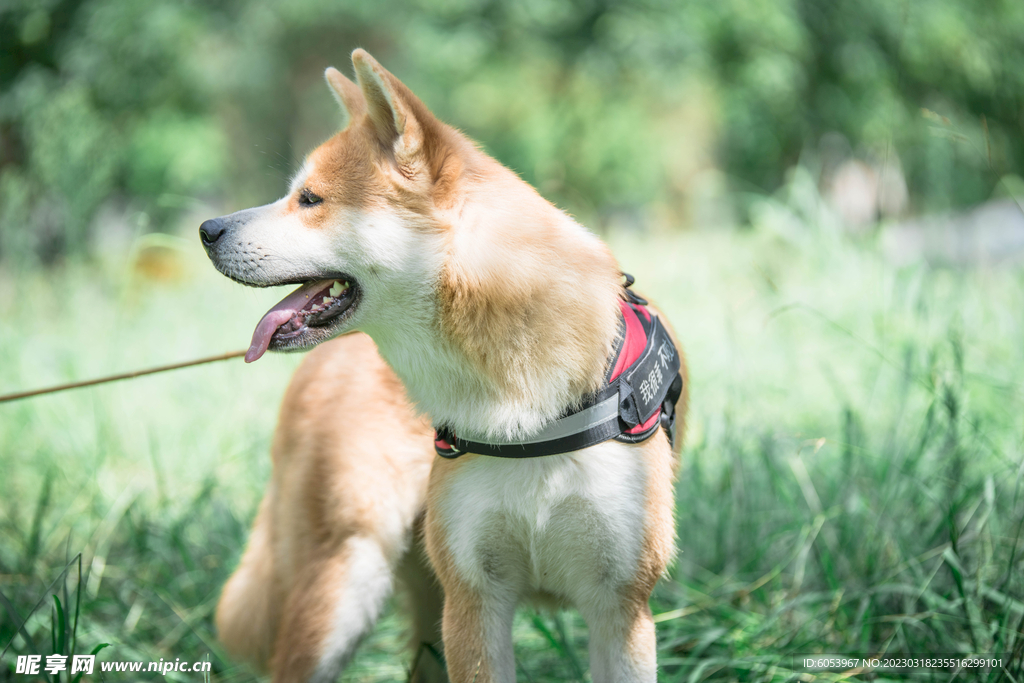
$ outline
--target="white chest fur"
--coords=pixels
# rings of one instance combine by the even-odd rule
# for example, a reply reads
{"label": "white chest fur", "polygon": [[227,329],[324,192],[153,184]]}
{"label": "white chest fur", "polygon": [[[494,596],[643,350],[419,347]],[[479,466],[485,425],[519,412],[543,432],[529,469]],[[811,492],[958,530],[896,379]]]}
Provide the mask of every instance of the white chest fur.
{"label": "white chest fur", "polygon": [[648,473],[639,448],[611,440],[580,452],[536,458],[518,459],[479,457],[462,464],[447,482],[439,499],[439,520],[446,531],[447,545],[461,578],[480,590],[495,584],[513,587],[519,598],[542,592],[575,601],[586,595],[626,586],[634,579],[642,550]]}

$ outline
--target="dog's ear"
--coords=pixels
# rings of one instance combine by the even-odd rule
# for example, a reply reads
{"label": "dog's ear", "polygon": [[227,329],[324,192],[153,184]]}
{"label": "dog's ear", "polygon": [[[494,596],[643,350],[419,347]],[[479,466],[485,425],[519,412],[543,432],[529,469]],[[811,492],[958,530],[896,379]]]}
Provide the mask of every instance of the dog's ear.
{"label": "dog's ear", "polygon": [[366,103],[359,86],[354,83],[340,72],[333,67],[328,67],[324,74],[325,79],[339,105],[347,116],[345,126],[350,124],[366,112]]}
{"label": "dog's ear", "polygon": [[433,122],[431,114],[411,91],[363,49],[356,49],[352,56],[355,72],[365,100],[368,113],[378,138],[383,145],[394,150],[395,157],[404,171],[416,166],[417,159],[422,155],[425,139]]}

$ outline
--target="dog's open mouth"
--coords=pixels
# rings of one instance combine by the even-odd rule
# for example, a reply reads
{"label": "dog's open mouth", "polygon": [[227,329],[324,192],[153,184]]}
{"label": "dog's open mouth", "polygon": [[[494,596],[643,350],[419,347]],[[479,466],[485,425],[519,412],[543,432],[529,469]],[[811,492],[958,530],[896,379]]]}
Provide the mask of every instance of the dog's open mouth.
{"label": "dog's open mouth", "polygon": [[276,349],[305,348],[333,336],[330,332],[353,310],[358,294],[358,288],[353,279],[342,276],[334,279],[317,280],[305,283],[282,300],[265,314],[254,331],[250,347],[245,356],[245,362],[250,363],[258,359],[272,346]]}

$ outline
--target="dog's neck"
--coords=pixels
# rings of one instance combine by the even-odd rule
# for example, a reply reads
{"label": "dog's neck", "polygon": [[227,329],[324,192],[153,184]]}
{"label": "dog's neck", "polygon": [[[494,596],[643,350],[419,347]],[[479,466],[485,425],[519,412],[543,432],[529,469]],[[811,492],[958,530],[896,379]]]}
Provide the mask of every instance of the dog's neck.
{"label": "dog's neck", "polygon": [[365,329],[403,382],[412,401],[437,424],[461,432],[513,438],[533,433],[601,385],[618,329],[621,280],[616,262],[603,242],[538,195],[510,172],[499,167],[483,181],[465,189],[463,200],[440,217],[445,226],[442,239],[425,237],[416,250],[415,274],[391,283],[396,289],[378,298],[382,311]]}

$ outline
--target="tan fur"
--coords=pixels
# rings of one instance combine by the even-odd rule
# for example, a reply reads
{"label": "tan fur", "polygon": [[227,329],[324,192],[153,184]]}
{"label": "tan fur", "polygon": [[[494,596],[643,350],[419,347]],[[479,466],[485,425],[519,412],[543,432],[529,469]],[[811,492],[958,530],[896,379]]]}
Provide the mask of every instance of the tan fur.
{"label": "tan fur", "polygon": [[225,586],[217,606],[215,621],[219,637],[226,650],[236,658],[251,662],[261,669],[266,669],[273,652],[273,644],[278,624],[281,599],[280,591],[274,576],[274,550],[271,537],[271,529],[273,509],[272,493],[268,491],[260,505],[244,554],[238,567]]}
{"label": "tan fur", "polygon": [[[267,261],[239,261],[229,250],[210,252],[222,272],[258,285],[293,279],[288,264],[321,263],[357,278],[363,297],[346,324],[373,337],[352,336],[321,345],[302,365],[286,396],[274,445],[274,474],[241,566],[228,584],[217,613],[221,639],[237,655],[270,662],[275,681],[328,680],[351,654],[353,639],[371,625],[390,586],[377,573],[412,576],[415,624],[423,639],[437,638],[439,597],[430,580],[415,582],[425,568],[417,543],[421,521],[426,551],[444,589],[442,630],[449,677],[456,683],[510,682],[516,678],[510,633],[514,609],[521,600],[552,600],[579,608],[591,630],[591,664],[595,683],[656,679],[654,626],[647,599],[675,552],[673,483],[684,433],[687,392],[677,401],[678,442],[674,452],[662,430],[640,445],[608,441],[583,451],[518,462],[469,454],[452,461],[433,458],[430,420],[462,432],[514,437],[531,434],[601,384],[615,339],[622,288],[618,265],[606,246],[452,128],[435,119],[422,102],[362,49],[352,55],[359,86],[332,69],[326,79],[351,120],[347,127],[311,154],[287,198],[235,220],[237,232]],[[315,207],[298,203],[303,189],[323,198]],[[430,418],[414,417],[410,402]]]}
{"label": "tan fur", "polygon": [[[441,307],[440,327],[502,392],[516,392],[528,386],[528,369],[573,363],[570,393],[578,397],[599,387],[612,346],[618,310],[614,293],[618,288],[619,274],[613,256],[605,249],[586,250],[562,236],[545,233],[545,227],[565,217],[553,214],[553,208],[533,191],[503,168],[492,168],[481,184],[521,209],[517,212],[494,213],[487,245],[474,244],[472,250],[488,249],[493,259],[505,259],[504,255],[514,251],[521,257],[508,263],[464,262],[457,257],[467,247],[456,242],[438,288]],[[585,282],[605,287],[606,292],[595,291],[579,286]],[[550,253],[559,253],[563,259],[554,264],[547,259]],[[566,325],[566,312],[575,318]]]}

